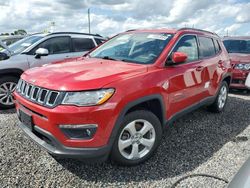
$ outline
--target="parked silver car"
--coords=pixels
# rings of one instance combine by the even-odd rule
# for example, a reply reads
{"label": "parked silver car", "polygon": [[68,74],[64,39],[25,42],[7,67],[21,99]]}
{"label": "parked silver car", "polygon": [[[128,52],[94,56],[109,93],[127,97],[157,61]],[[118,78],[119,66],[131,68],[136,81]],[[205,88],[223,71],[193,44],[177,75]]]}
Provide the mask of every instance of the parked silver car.
{"label": "parked silver car", "polygon": [[57,32],[59,33],[43,34],[38,34],[30,36],[19,41],[10,46],[6,49],[1,52],[7,54],[7,58],[4,58],[5,60],[0,61],[0,109],[14,108],[14,102],[12,94],[15,89],[17,83],[21,74],[27,69],[39,66],[53,62],[72,58],[81,56],[101,43],[105,41],[105,39],[99,35],[88,34],[68,32]]}

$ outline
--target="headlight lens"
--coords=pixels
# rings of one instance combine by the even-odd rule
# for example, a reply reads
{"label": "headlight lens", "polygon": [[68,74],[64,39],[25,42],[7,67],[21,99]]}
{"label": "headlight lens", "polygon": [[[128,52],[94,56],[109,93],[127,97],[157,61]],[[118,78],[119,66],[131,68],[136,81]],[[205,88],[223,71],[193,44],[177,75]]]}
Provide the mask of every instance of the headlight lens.
{"label": "headlight lens", "polygon": [[250,70],[250,64],[236,64],[235,67],[235,69],[244,70]]}
{"label": "headlight lens", "polygon": [[242,64],[236,64],[235,69],[240,69],[241,71],[244,67],[244,65]]}
{"label": "headlight lens", "polygon": [[93,91],[75,92],[67,92],[63,100],[62,104],[74,105],[81,106],[85,106],[100,105],[104,103],[114,94],[115,90],[111,88],[112,89],[104,89]]}

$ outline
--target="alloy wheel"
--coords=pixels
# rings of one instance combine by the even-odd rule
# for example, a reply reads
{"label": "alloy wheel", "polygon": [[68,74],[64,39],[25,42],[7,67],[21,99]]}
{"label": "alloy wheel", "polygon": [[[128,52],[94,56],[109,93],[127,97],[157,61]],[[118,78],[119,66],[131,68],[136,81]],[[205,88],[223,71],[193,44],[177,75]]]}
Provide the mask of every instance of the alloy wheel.
{"label": "alloy wheel", "polygon": [[14,104],[13,92],[14,92],[16,87],[16,83],[12,82],[7,82],[0,85],[0,103],[7,106],[10,106]]}
{"label": "alloy wheel", "polygon": [[221,109],[224,107],[227,99],[227,87],[224,85],[223,85],[220,90],[219,96],[218,99],[218,107]]}
{"label": "alloy wheel", "polygon": [[119,150],[122,156],[130,160],[134,160],[142,158],[148,154],[151,150],[154,145],[156,139],[156,135],[155,130],[152,124],[145,120],[140,119],[133,121],[126,125],[119,136],[118,145]]}

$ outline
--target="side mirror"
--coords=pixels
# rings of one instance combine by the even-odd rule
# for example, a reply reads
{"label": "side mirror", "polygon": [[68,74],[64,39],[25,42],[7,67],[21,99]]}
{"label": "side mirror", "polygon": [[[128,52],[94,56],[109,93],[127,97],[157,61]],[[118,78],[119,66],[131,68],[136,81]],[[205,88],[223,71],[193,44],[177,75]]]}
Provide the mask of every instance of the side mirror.
{"label": "side mirror", "polygon": [[188,57],[189,56],[185,53],[181,52],[175,52],[173,53],[172,54],[172,63],[174,64],[178,63],[182,63],[186,61]]}
{"label": "side mirror", "polygon": [[0,61],[3,60],[9,59],[9,57],[6,53],[0,52]]}
{"label": "side mirror", "polygon": [[41,56],[45,56],[49,55],[49,51],[47,49],[43,48],[38,48],[35,53],[35,58],[40,58]]}

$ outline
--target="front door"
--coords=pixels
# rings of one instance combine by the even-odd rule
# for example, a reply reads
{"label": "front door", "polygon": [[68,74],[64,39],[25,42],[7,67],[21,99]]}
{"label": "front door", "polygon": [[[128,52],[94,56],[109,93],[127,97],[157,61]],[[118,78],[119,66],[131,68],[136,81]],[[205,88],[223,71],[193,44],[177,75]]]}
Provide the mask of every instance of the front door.
{"label": "front door", "polygon": [[181,64],[173,65],[166,68],[166,73],[169,79],[169,87],[167,91],[169,98],[169,107],[168,105],[169,112],[168,116],[169,118],[173,115],[189,107],[198,103],[203,98],[204,84],[204,71],[203,62],[199,59],[198,50],[197,39],[195,35],[183,35],[177,43],[172,52],[182,52],[187,54],[188,58],[186,62]]}
{"label": "front door", "polygon": [[[40,44],[33,49],[32,50],[32,55],[28,55],[28,61],[30,65],[30,67],[35,67],[61,60],[65,60],[66,59],[71,58],[72,54],[70,37],[66,36],[59,36],[61,37],[56,37],[50,38]],[[39,48],[44,48],[48,50],[49,52],[50,53],[46,56],[42,56],[38,58],[35,57],[35,51]]]}

